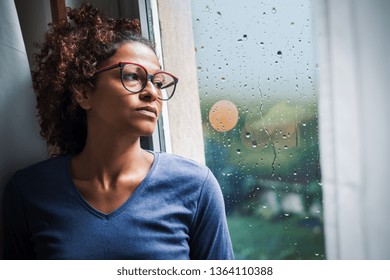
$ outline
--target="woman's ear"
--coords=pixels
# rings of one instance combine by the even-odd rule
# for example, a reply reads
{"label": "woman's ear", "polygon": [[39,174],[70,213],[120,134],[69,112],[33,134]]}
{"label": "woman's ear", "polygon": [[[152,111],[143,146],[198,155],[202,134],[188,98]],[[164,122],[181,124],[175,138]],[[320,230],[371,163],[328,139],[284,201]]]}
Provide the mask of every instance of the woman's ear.
{"label": "woman's ear", "polygon": [[83,84],[79,85],[74,85],[73,88],[73,96],[75,100],[79,105],[82,109],[86,110],[90,110],[91,108],[91,104],[89,98],[90,95],[92,91],[91,87],[87,85]]}

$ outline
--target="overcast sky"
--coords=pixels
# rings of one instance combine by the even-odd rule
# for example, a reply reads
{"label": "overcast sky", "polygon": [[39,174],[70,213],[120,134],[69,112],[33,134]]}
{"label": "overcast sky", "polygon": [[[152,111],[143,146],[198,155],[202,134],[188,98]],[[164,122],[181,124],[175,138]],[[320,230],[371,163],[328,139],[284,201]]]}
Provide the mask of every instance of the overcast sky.
{"label": "overcast sky", "polygon": [[198,75],[200,86],[201,94],[214,95],[218,92],[229,95],[238,95],[243,96],[259,94],[258,87],[267,96],[296,99],[304,95],[305,99],[314,99],[316,90],[315,79],[316,72],[315,45],[313,38],[312,13],[309,0],[296,0],[292,1],[280,0],[245,0],[241,1],[225,0],[192,0],[192,9],[195,43],[197,51]]}

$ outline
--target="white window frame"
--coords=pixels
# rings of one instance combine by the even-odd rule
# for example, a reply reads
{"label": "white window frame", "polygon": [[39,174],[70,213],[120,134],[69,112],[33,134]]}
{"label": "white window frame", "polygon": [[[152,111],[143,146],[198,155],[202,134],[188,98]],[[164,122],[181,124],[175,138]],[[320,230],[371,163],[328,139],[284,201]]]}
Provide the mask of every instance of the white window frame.
{"label": "white window frame", "polygon": [[[157,4],[157,0],[138,0],[140,18],[141,22],[142,37],[148,38],[154,42],[156,46],[156,52],[161,66],[164,70],[162,55],[162,49],[159,19]],[[164,102],[161,116],[159,120],[158,125],[155,131],[152,136],[152,140],[153,150],[157,151],[161,151],[169,153],[172,153],[172,147],[170,135],[168,108],[166,102]]]}

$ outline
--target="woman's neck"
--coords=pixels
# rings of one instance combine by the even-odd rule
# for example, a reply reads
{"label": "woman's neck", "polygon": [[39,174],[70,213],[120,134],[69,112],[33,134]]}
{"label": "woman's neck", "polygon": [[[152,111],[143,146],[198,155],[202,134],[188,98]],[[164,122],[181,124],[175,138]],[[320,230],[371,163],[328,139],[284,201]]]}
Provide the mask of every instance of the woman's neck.
{"label": "woman's neck", "polygon": [[105,185],[109,182],[117,181],[122,177],[131,174],[135,175],[149,170],[153,162],[153,155],[143,150],[140,146],[140,137],[118,136],[112,136],[104,137],[101,135],[87,137],[86,145],[81,153],[74,157],[72,167],[73,177],[82,180],[93,180],[98,181]]}

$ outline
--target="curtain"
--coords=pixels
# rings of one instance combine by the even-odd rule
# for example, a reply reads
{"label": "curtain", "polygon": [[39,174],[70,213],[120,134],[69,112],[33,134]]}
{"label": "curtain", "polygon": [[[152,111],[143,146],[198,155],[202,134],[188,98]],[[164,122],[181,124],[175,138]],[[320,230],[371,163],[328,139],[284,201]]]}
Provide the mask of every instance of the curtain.
{"label": "curtain", "polygon": [[29,65],[16,9],[15,4],[13,0],[2,0],[0,3],[0,195],[7,181],[16,170],[24,167],[47,157],[47,149],[39,134],[38,122],[36,117],[35,104],[35,96],[33,91]]}

